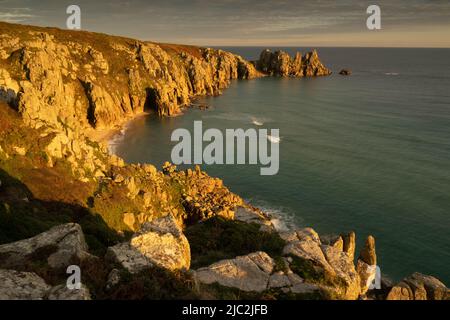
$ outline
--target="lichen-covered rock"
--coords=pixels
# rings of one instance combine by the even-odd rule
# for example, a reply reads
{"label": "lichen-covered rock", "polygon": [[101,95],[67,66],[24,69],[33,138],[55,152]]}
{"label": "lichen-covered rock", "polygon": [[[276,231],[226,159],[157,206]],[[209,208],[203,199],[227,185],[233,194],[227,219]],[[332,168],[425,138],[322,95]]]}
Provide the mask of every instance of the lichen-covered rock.
{"label": "lichen-covered rock", "polygon": [[353,232],[347,233],[349,234],[342,235],[343,243],[343,251],[347,253],[349,256],[351,261],[355,260],[354,259],[355,252],[356,246],[356,237],[355,232],[351,231]]}
{"label": "lichen-covered rock", "polygon": [[249,292],[260,292],[266,290],[268,286],[270,276],[275,265],[273,259],[263,252],[257,252],[244,256],[240,256],[233,259],[222,260],[207,267],[198,269],[195,274],[196,279],[200,282],[206,284],[210,284],[217,283],[223,286],[235,288]]}
{"label": "lichen-covered rock", "polygon": [[386,298],[388,300],[446,300],[450,299],[449,290],[442,282],[432,276],[424,275],[420,273],[414,273],[391,288]]}
{"label": "lichen-covered rock", "polygon": [[78,224],[72,223],[57,226],[43,233],[31,238],[11,243],[0,245],[0,268],[16,269],[20,269],[30,261],[35,260],[45,261],[49,267],[57,269],[60,268],[66,268],[74,262],[74,261],[88,259],[92,257],[88,252],[88,248],[81,228]]}
{"label": "lichen-covered rock", "polygon": [[52,288],[51,289],[48,293],[47,298],[49,300],[91,300],[91,296],[88,288],[84,285],[82,285],[80,289],[69,289],[64,283],[63,285],[59,285]]}
{"label": "lichen-covered rock", "polygon": [[339,248],[333,246],[329,246],[323,245],[322,250],[328,262],[332,267],[336,273],[336,275],[341,281],[340,294],[347,299],[354,300],[358,298],[360,294],[360,278],[357,272],[356,272],[354,264],[347,253],[344,252]]}
{"label": "lichen-covered rock", "polygon": [[144,269],[155,265],[170,270],[178,270],[183,269],[188,270],[190,267],[190,247],[188,241],[182,232],[182,230],[173,216],[170,215],[145,223],[142,227],[140,231],[133,236],[130,242],[118,244],[108,249],[107,258],[121,265],[132,273],[136,273]]}
{"label": "lichen-covered rock", "polygon": [[[316,231],[311,228],[306,228],[295,231],[281,233],[282,238],[288,242],[283,250],[283,254],[288,257],[288,261],[295,272],[304,272],[308,277],[304,278],[306,282],[319,286],[325,291],[331,292],[329,294],[343,299],[353,300],[358,298],[360,294],[360,278],[355,268],[352,257],[348,253],[343,250],[344,245],[341,237],[323,237],[323,243]],[[290,257],[298,258],[302,262],[300,266]]]}
{"label": "lichen-covered rock", "polygon": [[13,270],[0,269],[0,300],[39,300],[44,299],[48,291],[51,287],[45,283],[43,279],[34,273],[26,272],[20,272]]}

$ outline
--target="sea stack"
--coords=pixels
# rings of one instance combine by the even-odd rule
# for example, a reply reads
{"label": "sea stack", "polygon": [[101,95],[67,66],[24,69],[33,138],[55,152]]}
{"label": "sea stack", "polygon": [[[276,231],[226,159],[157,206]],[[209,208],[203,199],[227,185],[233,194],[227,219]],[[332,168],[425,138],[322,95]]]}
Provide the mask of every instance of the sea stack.
{"label": "sea stack", "polygon": [[272,52],[268,49],[266,49],[261,52],[259,60],[255,64],[258,70],[268,75],[285,77],[289,76],[294,77],[319,76],[330,75],[331,71],[323,65],[319,58],[316,49],[303,55],[298,51],[293,58],[289,56],[289,54],[280,50]]}

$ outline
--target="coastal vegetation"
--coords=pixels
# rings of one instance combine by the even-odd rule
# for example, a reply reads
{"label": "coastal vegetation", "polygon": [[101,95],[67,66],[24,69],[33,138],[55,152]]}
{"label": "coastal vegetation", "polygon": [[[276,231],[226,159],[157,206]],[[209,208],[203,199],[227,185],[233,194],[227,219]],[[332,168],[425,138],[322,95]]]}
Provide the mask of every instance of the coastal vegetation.
{"label": "coastal vegetation", "polygon": [[[234,79],[249,79],[262,76],[317,76],[331,73],[321,64],[316,51],[288,59],[284,52],[269,53],[265,51],[258,62],[252,63],[229,52],[207,48],[146,42],[101,34],[0,23],[0,299],[182,299],[186,298],[281,299],[372,299],[447,299],[449,290],[435,277],[414,274],[397,285],[384,282],[376,295],[370,287],[376,261],[375,240],[370,236],[359,256],[355,256],[355,235],[320,236],[311,228],[288,231],[276,230],[267,214],[251,206],[227,188],[220,179],[211,177],[198,167],[182,170],[168,162],[159,170],[151,164],[127,164],[119,157],[109,154],[104,140],[126,120],[147,111],[166,117],[182,112],[197,95],[218,95]],[[72,291],[65,288],[66,268],[76,264],[82,271],[82,289]]]}

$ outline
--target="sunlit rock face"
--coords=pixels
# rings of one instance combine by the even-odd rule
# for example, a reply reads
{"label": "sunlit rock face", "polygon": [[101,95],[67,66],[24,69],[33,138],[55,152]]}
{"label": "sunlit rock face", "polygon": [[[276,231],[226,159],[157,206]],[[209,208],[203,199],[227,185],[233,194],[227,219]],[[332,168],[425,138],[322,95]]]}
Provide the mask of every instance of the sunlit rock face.
{"label": "sunlit rock face", "polygon": [[322,76],[331,74],[331,71],[322,64],[319,58],[316,50],[303,55],[299,52],[296,53],[295,57],[291,58],[288,53],[281,51],[272,52],[267,49],[261,52],[259,60],[256,63],[257,69],[264,73],[269,75],[286,77],[288,76],[295,77],[299,77]]}

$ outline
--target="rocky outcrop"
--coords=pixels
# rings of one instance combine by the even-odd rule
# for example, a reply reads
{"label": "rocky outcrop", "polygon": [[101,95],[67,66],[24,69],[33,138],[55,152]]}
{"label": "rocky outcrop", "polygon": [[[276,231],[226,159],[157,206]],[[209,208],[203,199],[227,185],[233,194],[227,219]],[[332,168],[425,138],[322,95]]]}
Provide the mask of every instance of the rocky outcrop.
{"label": "rocky outcrop", "polygon": [[49,267],[55,269],[66,268],[70,265],[75,263],[93,257],[87,252],[88,248],[81,228],[78,224],[70,223],[64,225],[56,226],[48,231],[31,238],[7,244],[0,245],[0,268],[11,269],[21,269],[32,261],[34,262],[39,261],[45,262]]}
{"label": "rocky outcrop", "polygon": [[386,298],[388,300],[446,300],[450,299],[450,293],[444,284],[434,277],[418,273],[414,273],[391,288]]}
{"label": "rocky outcrop", "polygon": [[190,247],[188,241],[184,235],[180,226],[173,216],[167,216],[144,224],[139,232],[135,234],[129,242],[119,244],[108,249],[107,259],[120,265],[132,273],[136,273],[152,266],[156,266],[170,270],[178,270],[182,269],[187,270],[190,268]]}
{"label": "rocky outcrop", "polygon": [[43,279],[34,273],[26,272],[20,272],[13,270],[8,270],[0,269],[0,300],[39,300],[44,299],[51,287],[45,283]]}
{"label": "rocky outcrop", "polygon": [[46,283],[43,279],[36,274],[31,272],[22,272],[11,270],[0,269],[0,300],[42,300],[46,299],[51,300],[91,300],[91,296],[89,291],[86,286],[82,285],[80,289],[68,289],[66,285],[60,285],[52,287]]}
{"label": "rocky outcrop", "polygon": [[369,290],[369,288],[374,281],[376,276],[376,272],[377,262],[376,258],[375,245],[375,240],[373,236],[369,236],[366,240],[364,248],[361,250],[360,255],[357,261],[357,271],[360,277],[361,281],[361,293],[364,294]]}
{"label": "rocky outcrop", "polygon": [[262,226],[260,230],[269,231],[274,231],[275,228],[270,220],[270,217],[260,210],[256,208],[251,207],[247,205],[248,206],[237,206],[234,216],[235,220],[240,221],[247,223],[254,223]]}
{"label": "rocky outcrop", "polygon": [[68,289],[66,285],[59,285],[50,289],[50,290],[47,295],[47,299],[50,300],[91,300],[91,296],[88,288],[84,285],[82,285],[80,289]]}
{"label": "rocky outcrop", "polygon": [[223,184],[222,179],[213,178],[201,171],[199,166],[196,166],[194,170],[190,169],[183,171],[178,171],[175,165],[166,162],[163,166],[163,172],[172,179],[178,182],[183,186],[182,194],[182,203],[184,208],[187,213],[187,223],[192,223],[208,219],[215,216],[220,216],[229,219],[234,219],[235,213],[235,207],[243,205],[243,200],[238,196],[230,192]]}
{"label": "rocky outcrop", "polygon": [[224,286],[236,288],[245,291],[251,291],[260,292],[266,290],[268,286],[270,276],[274,267],[274,263],[273,259],[263,252],[256,252],[245,256],[241,256],[234,259],[224,260],[220,261],[209,266],[209,267],[198,269],[195,274],[196,279],[202,283],[208,284],[217,283]]}
{"label": "rocky outcrop", "polygon": [[259,60],[255,63],[258,70],[269,75],[286,77],[287,76],[297,77],[314,76],[322,76],[331,74],[331,71],[324,66],[320,61],[316,50],[302,55],[301,53],[297,52],[294,58],[291,58],[288,53],[281,51],[272,52],[267,49],[261,52]]}
{"label": "rocky outcrop", "polygon": [[320,285],[326,290],[330,291],[330,294],[335,295],[342,299],[355,299],[359,297],[360,293],[360,279],[350,255],[343,250],[343,241],[341,237],[327,241],[328,244],[323,244],[318,234],[311,228],[307,228],[280,234],[287,242],[282,254],[293,258],[288,260],[291,264],[291,270],[299,272],[309,276],[307,281]]}
{"label": "rocky outcrop", "polygon": [[195,275],[195,279],[201,283],[206,284],[212,284],[216,283],[222,286],[241,290],[247,292],[262,292],[268,290],[279,290],[285,293],[304,294],[310,294],[319,292],[322,289],[318,286],[310,283],[306,283],[303,279],[289,269],[285,271],[275,271],[275,263],[273,259],[264,252],[256,252],[243,256],[239,256],[233,259],[222,260],[207,267],[196,270]]}

